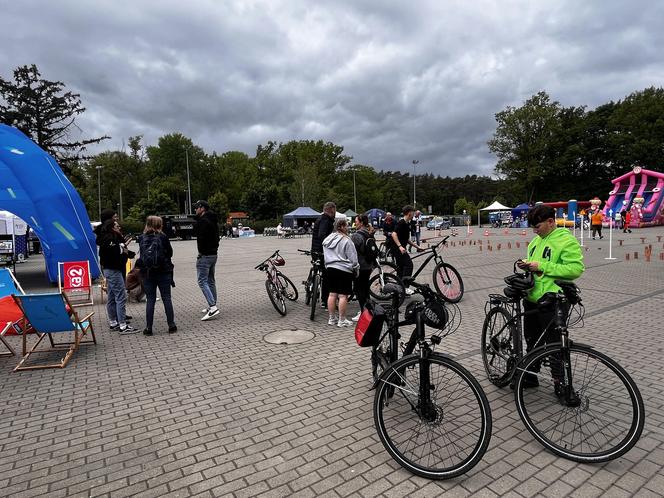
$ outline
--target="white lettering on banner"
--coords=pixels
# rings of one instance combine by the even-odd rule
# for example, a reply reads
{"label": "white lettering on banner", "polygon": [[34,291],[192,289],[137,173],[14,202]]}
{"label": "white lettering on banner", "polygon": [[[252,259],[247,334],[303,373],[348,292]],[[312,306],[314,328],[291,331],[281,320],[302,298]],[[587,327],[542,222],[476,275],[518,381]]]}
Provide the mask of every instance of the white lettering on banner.
{"label": "white lettering on banner", "polygon": [[67,269],[67,276],[69,280],[70,287],[75,288],[84,286],[83,277],[85,275],[85,271],[82,267],[78,266],[73,266]]}

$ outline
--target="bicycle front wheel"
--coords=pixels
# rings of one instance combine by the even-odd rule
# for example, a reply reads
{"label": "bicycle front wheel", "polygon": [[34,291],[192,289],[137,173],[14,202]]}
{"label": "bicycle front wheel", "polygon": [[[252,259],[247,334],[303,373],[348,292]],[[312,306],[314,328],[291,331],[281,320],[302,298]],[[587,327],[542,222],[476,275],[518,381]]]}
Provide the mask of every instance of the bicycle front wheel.
{"label": "bicycle front wheel", "polygon": [[317,308],[321,282],[320,279],[321,279],[320,274],[316,273],[313,277],[311,289],[310,311],[310,320],[314,321]]}
{"label": "bicycle front wheel", "polygon": [[[643,400],[635,383],[623,368],[607,356],[586,346],[572,344],[569,348],[569,360],[564,360],[560,343],[539,348],[527,355],[518,366],[518,372],[514,391],[518,412],[526,427],[539,442],[555,454],[573,461],[588,463],[597,463],[612,460],[621,456],[634,446],[642,432],[645,418]],[[565,371],[571,372],[571,382],[563,380],[567,377]]]}
{"label": "bicycle front wheel", "polygon": [[513,338],[517,332],[514,324],[510,323],[511,317],[503,307],[493,307],[486,316],[482,330],[481,347],[482,357],[488,378],[495,386],[502,387],[509,383],[516,363],[516,353],[514,349]]}
{"label": "bicycle front wheel", "polygon": [[277,272],[277,278],[281,281],[285,294],[286,299],[293,301],[297,301],[299,295],[297,290],[293,282],[286,276],[282,272]]}
{"label": "bicycle front wheel", "polygon": [[464,291],[464,285],[461,277],[458,271],[451,265],[447,263],[439,263],[434,270],[433,279],[434,285],[437,291],[443,298],[445,300],[451,303],[457,303],[462,299]]}
{"label": "bicycle front wheel", "polygon": [[267,292],[271,302],[276,310],[283,316],[285,316],[287,312],[286,305],[284,297],[278,287],[270,280],[266,280],[265,284]]}
{"label": "bicycle front wheel", "polygon": [[[381,376],[376,389],[374,401],[374,421],[380,439],[386,449],[399,464],[414,474],[431,479],[449,479],[465,473],[478,463],[486,451],[491,437],[492,420],[490,408],[485,394],[476,379],[461,365],[437,353],[432,353],[427,360],[420,359],[419,355],[409,355],[392,364]],[[429,392],[428,401],[422,400],[420,392]],[[421,386],[421,377],[429,380],[426,386]],[[422,365],[427,368],[426,372],[420,371]]]}

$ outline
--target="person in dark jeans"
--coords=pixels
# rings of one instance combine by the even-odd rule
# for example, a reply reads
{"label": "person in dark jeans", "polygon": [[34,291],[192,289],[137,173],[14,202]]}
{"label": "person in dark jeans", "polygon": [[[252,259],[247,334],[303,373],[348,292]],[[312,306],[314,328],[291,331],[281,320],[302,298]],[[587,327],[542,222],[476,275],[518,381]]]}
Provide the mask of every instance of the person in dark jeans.
{"label": "person in dark jeans", "polygon": [[174,284],[173,277],[173,265],[171,259],[174,252],[168,238],[162,231],[163,222],[159,216],[148,216],[143,234],[138,240],[142,258],[145,255],[152,239],[158,236],[162,252],[160,259],[162,261],[158,267],[146,268],[140,258],[137,262],[143,278],[143,285],[146,297],[146,327],[143,331],[144,336],[153,336],[153,322],[157,290],[158,288],[166,314],[169,334],[178,331],[175,322],[171,294],[171,288]]}
{"label": "person in dark jeans", "polygon": [[329,289],[323,255],[323,240],[334,231],[334,225],[336,213],[336,204],[333,202],[328,202],[324,204],[322,216],[321,214],[315,222],[313,227],[311,251],[319,254],[317,257],[321,266],[321,307],[326,309],[329,295]]}
{"label": "person in dark jeans", "polygon": [[198,200],[195,205],[197,220],[195,229],[197,238],[198,255],[196,264],[198,284],[207,302],[207,308],[203,310],[204,314],[200,321],[206,321],[218,316],[220,312],[217,306],[217,294],[215,276],[215,269],[218,256],[219,238],[218,220],[216,214],[210,210],[209,204],[203,200]]}
{"label": "person in dark jeans", "polygon": [[[395,246],[393,250],[397,266],[397,276],[401,279],[411,276],[413,271],[413,264],[406,247],[410,246],[419,251],[422,248],[411,239],[411,221],[414,215],[414,210],[413,206],[408,205],[403,208],[403,218],[398,222],[395,230],[391,236]],[[407,286],[406,294],[410,295],[414,292]]]}

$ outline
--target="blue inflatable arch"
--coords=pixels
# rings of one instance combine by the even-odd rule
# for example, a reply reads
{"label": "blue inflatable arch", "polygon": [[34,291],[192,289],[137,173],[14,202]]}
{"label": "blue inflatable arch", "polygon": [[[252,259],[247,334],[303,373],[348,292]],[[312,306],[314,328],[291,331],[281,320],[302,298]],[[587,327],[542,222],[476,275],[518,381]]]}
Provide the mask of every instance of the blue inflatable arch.
{"label": "blue inflatable arch", "polygon": [[11,212],[25,221],[40,239],[45,259],[48,278],[52,282],[58,282],[58,262],[89,260],[92,278],[98,277],[100,272],[97,256],[95,239],[85,207],[80,197],[55,160],[17,129],[0,124],[0,208]]}

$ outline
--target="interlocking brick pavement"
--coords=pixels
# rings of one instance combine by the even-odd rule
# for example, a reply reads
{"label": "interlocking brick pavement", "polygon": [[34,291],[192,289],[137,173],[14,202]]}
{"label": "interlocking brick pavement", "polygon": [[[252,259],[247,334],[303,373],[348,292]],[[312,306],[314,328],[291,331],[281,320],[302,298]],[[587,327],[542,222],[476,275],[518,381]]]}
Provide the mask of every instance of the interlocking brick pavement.
{"label": "interlocking brick pavement", "polygon": [[[458,332],[445,339],[441,348],[454,356],[478,378],[490,400],[494,419],[493,438],[484,459],[465,476],[437,483],[411,475],[394,463],[381,445],[373,428],[369,351],[355,346],[352,329],[329,328],[323,312],[311,323],[303,299],[289,304],[287,317],[277,315],[264,290],[264,275],[252,267],[279,247],[287,262],[283,270],[303,292],[300,282],[306,278],[309,260],[295,251],[310,246],[310,239],[263,238],[223,240],[217,271],[221,316],[214,321],[200,322],[204,301],[195,281],[195,242],[174,242],[177,287],[173,291],[178,333],[168,335],[162,305],[157,303],[154,337],[122,336],[108,330],[103,304],[94,305],[98,346],[81,348],[66,369],[11,373],[16,359],[0,359],[0,496],[143,496],[428,496],[599,496],[661,496],[664,485],[664,359],[660,325],[664,303],[664,262],[657,258],[664,248],[655,241],[664,229],[654,228],[619,235],[625,245],[614,247],[615,260],[608,262],[608,241],[584,240],[587,271],[579,281],[587,310],[584,328],[573,330],[573,338],[593,345],[622,364],[637,382],[645,399],[647,418],[643,436],[632,451],[618,460],[600,465],[582,465],[553,456],[531,438],[517,415],[511,390],[494,388],[486,379],[478,349],[487,293],[500,292],[514,260],[524,255],[526,240],[518,231],[483,237],[479,230],[472,240],[482,240],[485,246],[456,244],[444,250],[445,257],[461,271],[467,291],[460,305],[464,320]],[[43,261],[36,256],[17,268],[18,278],[29,291],[53,289],[43,282]],[[273,345],[261,339],[271,331],[297,328],[312,331],[316,337],[299,345]],[[144,326],[144,303],[128,305],[136,327]],[[641,235],[653,244],[653,261],[645,263]],[[489,239],[495,250],[485,251]],[[463,232],[455,240],[466,240]]]}

